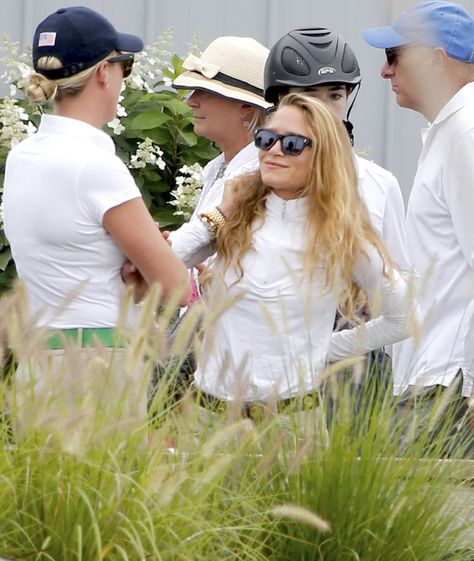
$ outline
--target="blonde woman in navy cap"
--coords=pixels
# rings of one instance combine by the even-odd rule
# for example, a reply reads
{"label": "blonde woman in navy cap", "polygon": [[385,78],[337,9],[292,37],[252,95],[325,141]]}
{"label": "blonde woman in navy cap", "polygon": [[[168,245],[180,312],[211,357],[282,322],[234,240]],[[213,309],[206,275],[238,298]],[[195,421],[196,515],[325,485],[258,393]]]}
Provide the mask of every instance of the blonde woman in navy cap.
{"label": "blonde woman in navy cap", "polygon": [[[142,420],[145,410],[144,382],[133,377],[142,373],[126,372],[123,344],[116,331],[121,316],[126,289],[121,277],[121,267],[127,258],[137,267],[147,285],[160,284],[166,300],[175,290],[181,290],[180,304],[186,305],[191,292],[185,266],[174,254],[156,226],[129,171],[116,155],[112,139],[100,129],[114,117],[123,80],[130,73],[135,53],[144,47],[139,37],[117,32],[110,22],[95,11],[82,7],[59,9],[38,25],[33,41],[33,62],[36,73],[31,76],[28,92],[30,100],[38,104],[53,101],[53,114],[44,114],[37,133],[14,148],[7,159],[4,193],[5,232],[10,243],[18,274],[26,289],[30,313],[36,326],[50,330],[47,355],[35,356],[35,369],[31,371],[21,362],[17,377],[19,388],[23,382],[37,393],[19,395],[19,408],[23,399],[32,405],[24,409],[22,423],[27,426],[44,415],[59,422],[65,411],[74,412],[86,394],[107,397],[107,404],[101,402],[100,407],[119,402],[128,390],[127,383],[131,381],[134,395],[123,406],[123,413]],[[106,366],[102,378],[88,379],[84,360],[78,362],[71,377],[66,376],[64,347],[72,343],[81,348],[80,357],[90,355],[85,348],[97,344],[102,348]],[[128,312],[128,327],[133,328],[139,312],[133,304]],[[30,420],[28,411],[36,416]]]}
{"label": "blonde woman in navy cap", "polygon": [[366,30],[363,36],[371,46],[385,49],[386,61],[382,68],[382,77],[390,80],[398,105],[420,112],[429,123],[423,134],[423,146],[413,187],[408,204],[406,226],[410,261],[420,274],[420,291],[418,299],[423,318],[420,336],[395,345],[393,358],[395,393],[402,394],[401,409],[408,410],[415,406],[421,423],[429,416],[436,396],[448,392],[446,397],[452,406],[452,442],[461,442],[465,451],[473,449],[472,408],[469,414],[468,400],[474,396],[474,143],[474,19],[463,7],[449,2],[432,1],[418,4],[402,15],[391,26]]}

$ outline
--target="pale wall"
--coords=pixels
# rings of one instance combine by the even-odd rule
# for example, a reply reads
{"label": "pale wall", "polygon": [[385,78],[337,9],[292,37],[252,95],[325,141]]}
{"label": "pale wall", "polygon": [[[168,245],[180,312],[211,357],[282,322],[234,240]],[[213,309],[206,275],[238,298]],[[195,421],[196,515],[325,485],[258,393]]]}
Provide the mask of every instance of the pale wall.
{"label": "pale wall", "polygon": [[[306,26],[324,26],[333,28],[345,37],[358,55],[363,75],[363,87],[353,112],[356,136],[356,145],[360,148],[371,147],[371,158],[390,169],[399,179],[404,195],[408,195],[413,178],[420,146],[420,128],[424,123],[422,118],[413,112],[401,109],[396,105],[388,83],[380,78],[379,69],[384,60],[383,51],[369,47],[362,39],[360,32],[364,28],[388,24],[405,8],[414,4],[409,0],[116,0],[0,0],[1,15],[0,31],[21,42],[25,46],[30,44],[36,23],[57,8],[81,4],[96,9],[105,15],[120,29],[140,35],[146,43],[151,43],[169,27],[175,27],[175,51],[182,55],[186,53],[188,43],[197,31],[201,36],[203,48],[215,37],[222,35],[239,35],[252,36],[269,47],[282,35],[291,29]],[[459,0],[468,10],[474,12],[474,0]]]}

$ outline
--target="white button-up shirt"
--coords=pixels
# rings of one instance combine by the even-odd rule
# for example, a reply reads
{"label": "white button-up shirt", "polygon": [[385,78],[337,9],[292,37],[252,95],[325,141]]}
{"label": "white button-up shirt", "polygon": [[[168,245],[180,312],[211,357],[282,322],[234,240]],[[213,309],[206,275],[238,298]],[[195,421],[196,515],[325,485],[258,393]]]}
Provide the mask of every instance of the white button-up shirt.
{"label": "white button-up shirt", "polygon": [[422,317],[419,336],[394,346],[394,388],[397,395],[409,385],[450,385],[459,370],[463,371],[463,395],[469,396],[473,388],[474,366],[474,82],[462,88],[443,108],[435,120],[423,133],[423,146],[413,187],[408,205],[406,226],[410,261],[419,273],[419,290],[418,299]]}

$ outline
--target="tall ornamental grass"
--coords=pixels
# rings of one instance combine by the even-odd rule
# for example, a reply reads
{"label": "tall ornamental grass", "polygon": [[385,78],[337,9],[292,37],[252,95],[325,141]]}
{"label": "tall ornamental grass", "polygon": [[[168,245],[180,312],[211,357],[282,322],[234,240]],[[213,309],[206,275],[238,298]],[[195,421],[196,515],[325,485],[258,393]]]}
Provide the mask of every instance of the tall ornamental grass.
{"label": "tall ornamental grass", "polygon": [[[5,373],[0,392],[2,419],[0,434],[0,556],[10,559],[69,561],[124,560],[211,560],[294,561],[317,560],[412,561],[473,560],[473,538],[474,470],[471,462],[442,458],[444,427],[433,444],[425,432],[410,430],[395,421],[396,401],[370,385],[360,405],[355,397],[351,375],[335,366],[326,373],[314,426],[302,432],[299,418],[291,410],[283,417],[267,410],[258,422],[241,418],[236,406],[219,414],[201,409],[178,373],[180,359],[192,339],[198,319],[206,329],[213,320],[200,308],[181,323],[172,351],[171,363],[165,337],[173,317],[173,302],[154,317],[160,293],[153,292],[143,306],[139,329],[132,335],[128,361],[144,363],[143,374],[148,378],[158,362],[162,367],[150,397],[150,415],[130,431],[117,403],[117,414],[90,413],[85,399],[83,416],[77,411],[63,422],[66,428],[81,423],[89,424],[88,437],[74,441],[50,433],[44,424],[33,425],[27,434],[16,435],[16,415],[22,414],[11,405],[15,366]],[[37,343],[19,291],[0,299],[0,337],[19,353]]]}

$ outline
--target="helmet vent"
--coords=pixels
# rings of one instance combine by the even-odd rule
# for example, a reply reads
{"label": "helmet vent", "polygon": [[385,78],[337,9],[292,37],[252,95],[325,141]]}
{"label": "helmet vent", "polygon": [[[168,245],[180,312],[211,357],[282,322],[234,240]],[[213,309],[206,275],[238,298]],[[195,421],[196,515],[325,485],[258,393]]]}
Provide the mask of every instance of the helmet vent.
{"label": "helmet vent", "polygon": [[358,63],[356,58],[352,50],[346,45],[344,49],[341,66],[344,73],[355,73],[358,68]]}
{"label": "helmet vent", "polygon": [[309,44],[319,49],[324,49],[330,47],[333,43],[332,41],[329,41],[325,42],[310,42]]}
{"label": "helmet vent", "polygon": [[329,36],[330,32],[326,29],[322,29],[320,30],[309,32],[305,32],[303,29],[300,33],[301,36],[309,38],[324,38]]}
{"label": "helmet vent", "polygon": [[283,67],[288,73],[299,76],[306,76],[310,74],[310,68],[308,64],[304,58],[294,49],[290,47],[285,47],[282,52],[281,58],[281,62]]}

